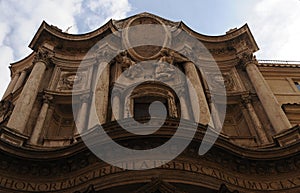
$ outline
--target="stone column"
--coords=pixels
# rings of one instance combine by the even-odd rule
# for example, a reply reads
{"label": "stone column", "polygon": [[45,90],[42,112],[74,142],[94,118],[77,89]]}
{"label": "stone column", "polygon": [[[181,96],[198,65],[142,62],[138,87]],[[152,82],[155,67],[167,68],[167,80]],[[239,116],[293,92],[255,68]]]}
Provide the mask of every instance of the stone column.
{"label": "stone column", "polygon": [[[205,94],[198,74],[195,65],[191,62],[185,62],[184,67],[186,76],[189,80],[194,88],[189,88],[189,92],[191,103],[191,105],[194,117],[194,120],[198,120],[201,123],[205,125],[209,123],[210,121],[210,114],[208,104],[206,100]],[[196,95],[191,91],[195,91],[197,96],[193,96]],[[201,109],[197,109],[198,106]]]}
{"label": "stone column", "polygon": [[213,116],[211,116],[213,120],[213,124],[214,128],[218,131],[221,131],[223,126],[221,122],[219,117],[218,110],[216,107],[215,103],[212,98],[211,100],[210,98],[209,102],[211,109],[211,115]]}
{"label": "stone column", "polygon": [[272,91],[268,85],[268,84],[259,70],[256,64],[258,62],[252,57],[254,56],[250,55],[244,54],[241,60],[242,64],[246,70],[254,88],[255,88],[257,94],[267,115],[272,125],[276,132],[277,133],[292,127],[290,123],[278,102]]}
{"label": "stone column", "polygon": [[13,89],[12,93],[13,91],[13,93],[21,87],[26,77],[27,73],[26,69],[25,71],[24,69],[21,73],[20,77],[19,77],[17,82]]}
{"label": "stone column", "polygon": [[11,93],[12,93],[13,90],[19,78],[20,74],[21,73],[16,73],[13,77],[9,84],[7,89],[4,94],[2,98],[3,99]]}
{"label": "stone column", "polygon": [[183,89],[180,90],[178,94],[179,94],[180,107],[181,113],[181,118],[183,118],[189,120],[190,120],[189,111],[187,105],[187,101],[186,101],[187,99],[184,87]]}
{"label": "stone column", "polygon": [[120,101],[120,97],[118,93],[117,93],[113,95],[113,98],[111,106],[112,106],[112,114],[111,121],[118,120],[120,119],[120,107],[121,109],[120,104],[121,106]]}
{"label": "stone column", "polygon": [[39,144],[39,142],[44,131],[44,126],[48,111],[50,102],[54,98],[50,95],[44,95],[43,98],[43,104],[38,117],[37,120],[37,121],[31,136],[30,141],[31,144]]}
{"label": "stone column", "polygon": [[77,133],[75,134],[80,134],[85,131],[87,130],[86,125],[86,123],[89,117],[88,110],[88,106],[90,99],[89,95],[88,94],[80,96],[80,100],[82,101],[81,107],[77,115],[76,124],[77,129]]}
{"label": "stone column", "polygon": [[35,102],[39,89],[40,84],[44,76],[44,74],[46,70],[47,65],[51,64],[50,63],[49,59],[48,52],[44,51],[39,51],[36,55],[34,61],[34,66],[26,83],[20,94],[19,99],[16,104],[12,114],[8,122],[7,127],[14,129],[21,133],[24,133],[25,128],[31,113],[32,108]]}
{"label": "stone column", "polygon": [[96,80],[98,79],[98,82],[96,82],[95,89],[92,102],[91,105],[95,105],[95,106],[91,108],[89,122],[89,126],[87,127],[91,128],[98,124],[102,124],[106,123],[107,119],[108,109],[109,92],[110,72],[110,67],[108,63],[106,62],[101,62],[99,65]]}
{"label": "stone column", "polygon": [[254,126],[256,128],[254,128],[257,135],[261,144],[265,144],[268,143],[268,140],[262,124],[258,117],[252,104],[251,97],[252,96],[242,96],[242,103],[243,105],[247,110]]}

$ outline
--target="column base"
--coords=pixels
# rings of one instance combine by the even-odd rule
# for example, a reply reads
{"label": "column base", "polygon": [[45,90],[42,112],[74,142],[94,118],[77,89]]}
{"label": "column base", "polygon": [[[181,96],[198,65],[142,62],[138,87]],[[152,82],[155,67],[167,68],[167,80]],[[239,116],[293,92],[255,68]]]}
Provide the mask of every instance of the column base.
{"label": "column base", "polygon": [[274,141],[281,147],[285,146],[290,145],[298,141],[299,141],[300,137],[300,126],[298,125],[297,125],[293,127],[285,130],[285,131],[280,132],[273,136]]}
{"label": "column base", "polygon": [[1,126],[3,127],[0,127],[0,139],[11,144],[18,146],[22,146],[27,143],[28,139],[29,141],[29,136],[27,136],[16,131],[15,131],[12,129],[5,126]]}

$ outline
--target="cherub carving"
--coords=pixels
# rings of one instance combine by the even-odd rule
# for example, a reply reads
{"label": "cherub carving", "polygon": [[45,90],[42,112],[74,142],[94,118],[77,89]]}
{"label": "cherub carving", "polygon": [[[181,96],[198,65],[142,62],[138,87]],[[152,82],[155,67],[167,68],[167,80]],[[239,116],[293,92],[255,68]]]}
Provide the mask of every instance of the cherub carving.
{"label": "cherub carving", "polygon": [[160,58],[155,70],[155,77],[160,80],[167,80],[173,78],[173,76],[175,73],[175,67],[173,66],[174,62],[174,58],[172,52],[170,52],[166,49],[162,49],[161,52],[161,58]]}

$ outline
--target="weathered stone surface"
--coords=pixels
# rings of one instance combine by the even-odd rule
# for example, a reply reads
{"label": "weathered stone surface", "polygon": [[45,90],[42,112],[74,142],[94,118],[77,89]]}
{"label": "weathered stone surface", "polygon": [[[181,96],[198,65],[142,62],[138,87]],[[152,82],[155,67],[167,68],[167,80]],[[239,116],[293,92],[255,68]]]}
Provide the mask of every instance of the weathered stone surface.
{"label": "weathered stone surface", "polygon": [[[11,65],[12,79],[0,103],[0,192],[62,192],[91,193],[95,192],[150,193],[219,193],[285,192],[300,193],[300,126],[300,89],[300,64],[279,63],[274,61],[257,61],[253,54],[258,48],[247,25],[229,31],[223,36],[218,37],[201,35],[188,28],[184,23],[173,22],[148,13],[142,13],[123,20],[112,20],[97,30],[84,35],[73,35],[64,33],[44,22],[30,44],[34,52],[28,57]],[[191,127],[196,126],[196,132],[188,147],[170,162],[156,157],[150,160],[127,160],[119,163],[120,168],[106,163],[95,155],[88,148],[82,139],[83,135],[89,139],[91,144],[97,147],[99,140],[95,136],[102,128],[112,140],[125,147],[137,150],[145,150],[157,147],[169,141],[175,134],[181,123],[184,131],[178,138],[184,141],[191,132]],[[163,103],[167,111],[167,118],[159,129],[149,135],[138,135],[130,132],[122,127],[129,127],[135,130],[141,129],[140,123],[145,123],[150,131],[156,125],[147,125],[150,119],[145,112],[154,98]],[[210,138],[204,139],[205,133],[212,128],[223,128],[213,147],[201,157],[198,152],[201,143],[210,143]],[[161,25],[152,29],[143,28],[145,33],[137,34],[126,30],[120,35],[116,31],[141,24]],[[201,48],[188,47],[185,43],[180,30],[192,35],[205,46]],[[213,92],[223,87],[226,92],[226,113],[224,123],[221,119],[220,106],[224,105],[219,95]],[[163,47],[147,45],[131,48],[134,41],[142,42],[146,38],[161,42]],[[204,52],[208,50],[215,60],[221,73],[217,74],[207,56],[198,56],[191,52]],[[110,141],[104,141],[101,145],[107,155],[119,155],[119,150],[112,147]],[[105,45],[93,45],[113,32]],[[161,154],[166,155],[180,148],[175,144],[173,148],[164,150]],[[145,115],[132,122],[129,118],[140,113]],[[159,125],[162,117],[152,117],[151,121]],[[147,31],[152,32],[151,36],[145,36]],[[168,26],[173,31],[165,33]],[[187,87],[187,77],[192,84]],[[150,165],[161,165],[151,169]],[[205,69],[207,73],[202,74],[201,69]],[[210,89],[208,82],[214,83]],[[130,94],[130,88],[136,86]],[[90,49],[95,52],[89,54]],[[171,46],[177,49],[172,51]],[[136,108],[137,103],[141,109]],[[131,171],[127,168],[137,169]]]}

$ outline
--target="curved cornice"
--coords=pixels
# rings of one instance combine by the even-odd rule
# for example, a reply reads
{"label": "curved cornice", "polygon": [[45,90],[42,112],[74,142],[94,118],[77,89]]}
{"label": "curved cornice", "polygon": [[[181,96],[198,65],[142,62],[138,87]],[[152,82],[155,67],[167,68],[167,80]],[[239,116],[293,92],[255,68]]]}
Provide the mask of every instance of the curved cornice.
{"label": "curved cornice", "polygon": [[249,38],[253,44],[253,48],[256,48],[252,51],[257,51],[258,49],[258,47],[250,30],[250,29],[247,24],[246,24],[241,27],[240,28],[231,30],[222,35],[218,35],[212,36],[198,33],[192,29],[183,22],[180,22],[180,23],[179,27],[184,30],[188,33],[190,33],[196,37],[201,41],[209,42],[214,43],[225,42],[236,38],[242,35],[242,34],[246,34]]}
{"label": "curved cornice", "polygon": [[109,29],[113,32],[118,30],[118,28],[122,27],[122,23],[125,23],[130,20],[139,17],[143,17],[148,16],[157,18],[163,21],[166,25],[170,25],[175,26],[187,32],[188,33],[193,35],[201,41],[205,42],[214,43],[228,42],[242,36],[244,33],[250,43],[248,45],[251,51],[254,52],[258,50],[258,47],[247,24],[238,29],[231,30],[223,35],[216,36],[212,36],[204,35],[194,31],[182,22],[173,22],[149,13],[142,13],[127,18],[122,20],[115,20],[117,21],[110,20],[105,24],[99,28],[91,32],[84,34],[77,34],[79,35],[65,33],[61,30],[54,26],[52,26],[43,21],[41,25],[35,35],[29,46],[31,49],[36,50],[40,45],[41,41],[45,35],[49,35],[50,37],[59,39],[65,41],[86,41],[102,35],[105,31]]}
{"label": "curved cornice", "polygon": [[[242,158],[257,160],[275,160],[282,159],[294,156],[300,152],[300,141],[283,147],[279,147],[274,144],[267,147],[252,148],[242,147],[230,142],[226,136],[220,135],[214,145],[214,148],[218,148],[223,150],[234,156]],[[48,160],[55,159],[60,159],[66,157],[72,156],[88,150],[84,143],[80,140],[73,144],[68,146],[56,148],[47,148],[40,146],[21,146],[12,144],[3,140],[0,140],[0,150],[12,156],[17,156],[26,159]],[[111,122],[102,126],[105,127],[104,128],[113,140],[119,140],[138,139],[133,137],[129,134],[124,133],[123,129],[119,126],[117,122]],[[174,126],[165,126],[162,130],[155,133],[154,137],[161,138],[168,138],[172,137],[174,130]],[[194,137],[193,141],[197,143],[201,142],[205,133],[206,126],[199,124],[199,127]],[[166,125],[175,125],[179,123],[174,118],[169,120],[165,120],[169,123]],[[93,136],[93,132],[96,132],[98,126],[93,127],[88,134],[89,135]],[[189,133],[189,129],[187,128],[186,132]]]}
{"label": "curved cornice", "polygon": [[113,24],[112,19],[105,24],[99,28],[93,31],[83,34],[69,34],[64,32],[60,29],[55,26],[50,25],[44,21],[42,23],[31,42],[30,41],[29,47],[34,50],[36,50],[39,46],[39,42],[43,37],[45,35],[49,35],[53,38],[57,38],[64,41],[86,41],[98,36],[101,36],[102,33],[109,29],[113,32],[117,30],[115,26]]}

